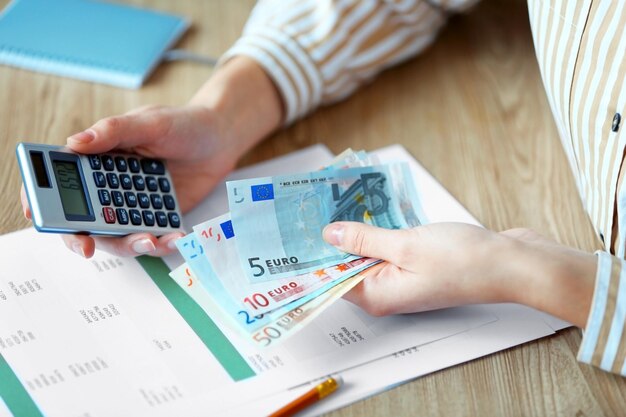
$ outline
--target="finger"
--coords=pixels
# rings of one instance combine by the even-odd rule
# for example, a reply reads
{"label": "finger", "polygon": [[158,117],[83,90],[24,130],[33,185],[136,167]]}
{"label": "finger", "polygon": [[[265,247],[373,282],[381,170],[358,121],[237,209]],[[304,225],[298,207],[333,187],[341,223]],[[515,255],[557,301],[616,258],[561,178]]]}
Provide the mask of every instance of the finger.
{"label": "finger", "polygon": [[171,126],[171,119],[166,112],[153,110],[105,118],[97,122],[91,127],[84,131],[71,136],[67,139],[67,144],[72,150],[82,153],[101,153],[117,148],[127,149],[151,143],[165,135]]}
{"label": "finger", "polygon": [[80,256],[85,258],[89,258],[93,256],[95,249],[95,244],[94,239],[89,236],[83,235],[66,234],[62,235],[62,239],[67,247],[74,252]]}
{"label": "finger", "polygon": [[370,315],[378,317],[396,313],[398,312],[398,297],[390,296],[386,293],[395,293],[397,290],[396,286],[390,279],[402,274],[398,268],[391,264],[383,262],[371,268],[365,272],[366,277],[356,286],[343,296],[344,299],[360,307]]}
{"label": "finger", "polygon": [[324,239],[330,244],[345,252],[362,256],[375,258],[385,260],[398,265],[403,265],[409,251],[411,247],[410,242],[410,237],[407,230],[392,230],[376,227],[362,223],[356,222],[336,222],[329,225],[324,229],[323,234]]}
{"label": "finger", "polygon": [[140,255],[153,255],[157,253],[158,239],[153,235],[146,233],[139,233],[121,237],[98,237],[94,238],[97,248],[121,257],[132,257]]}
{"label": "finger", "polygon": [[32,218],[32,215],[30,207],[26,193],[23,184],[20,191],[20,196],[24,217],[29,220],[33,219]]}
{"label": "finger", "polygon": [[175,242],[180,238],[184,237],[184,233],[175,232],[159,237],[157,243],[157,247],[154,253],[150,255],[155,256],[159,257],[168,255],[177,250],[176,244]]}

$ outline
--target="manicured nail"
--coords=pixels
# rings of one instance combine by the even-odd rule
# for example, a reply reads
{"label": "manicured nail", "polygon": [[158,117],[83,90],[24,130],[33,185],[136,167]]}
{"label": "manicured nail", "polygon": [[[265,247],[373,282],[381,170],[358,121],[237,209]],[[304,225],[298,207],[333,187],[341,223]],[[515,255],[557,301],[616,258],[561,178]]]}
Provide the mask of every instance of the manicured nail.
{"label": "manicured nail", "polygon": [[88,129],[84,131],[69,137],[67,140],[67,145],[80,145],[89,143],[95,139],[95,133],[92,129]]}
{"label": "manicured nail", "polygon": [[323,232],[323,236],[326,241],[330,244],[334,246],[340,246],[343,240],[344,232],[344,226],[339,224],[331,224],[326,226]]}
{"label": "manicured nail", "polygon": [[139,254],[143,254],[148,253],[155,251],[156,248],[154,244],[150,239],[144,238],[145,239],[140,239],[136,241],[131,244],[131,247],[133,251]]}
{"label": "manicured nail", "polygon": [[171,238],[167,243],[167,248],[171,250],[173,250],[177,249],[176,242],[178,240],[182,237],[180,236],[176,236],[178,237]]}
{"label": "manicured nail", "polygon": [[84,258],[86,258],[86,255],[83,246],[78,242],[76,242],[71,245],[71,247],[72,251]]}

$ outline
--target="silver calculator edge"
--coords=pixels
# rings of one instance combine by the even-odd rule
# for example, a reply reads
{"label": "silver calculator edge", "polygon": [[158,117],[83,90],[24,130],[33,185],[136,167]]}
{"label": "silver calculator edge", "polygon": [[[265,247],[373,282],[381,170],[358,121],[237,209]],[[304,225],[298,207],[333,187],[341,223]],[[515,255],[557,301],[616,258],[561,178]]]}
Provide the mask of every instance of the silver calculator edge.
{"label": "silver calculator edge", "polygon": [[[20,142],[16,148],[18,163],[29,205],[31,209],[33,224],[37,231],[48,233],[58,233],[81,234],[109,236],[122,236],[134,233],[150,233],[158,236],[173,232],[185,232],[176,195],[173,185],[169,193],[173,196],[176,203],[175,210],[180,220],[179,228],[174,228],[169,224],[165,227],[160,227],[156,223],[152,226],[128,224],[122,225],[118,223],[110,224],[105,222],[98,197],[98,190],[91,177],[92,170],[86,156],[74,152],[65,147],[52,145],[39,144]],[[87,202],[94,217],[94,221],[69,221],[65,217],[52,167],[52,163],[49,155],[49,151],[73,154],[79,156],[81,176],[86,188]],[[50,188],[44,189],[38,187],[36,177],[30,162],[30,151],[39,151],[43,153],[50,184]],[[128,157],[132,155],[116,152],[105,152],[98,155],[123,156]],[[34,195],[36,188],[39,188],[38,193],[47,199],[42,201]],[[173,184],[167,168],[163,176]],[[51,205],[53,209],[44,210],[43,205]],[[69,223],[73,227],[68,227]]]}

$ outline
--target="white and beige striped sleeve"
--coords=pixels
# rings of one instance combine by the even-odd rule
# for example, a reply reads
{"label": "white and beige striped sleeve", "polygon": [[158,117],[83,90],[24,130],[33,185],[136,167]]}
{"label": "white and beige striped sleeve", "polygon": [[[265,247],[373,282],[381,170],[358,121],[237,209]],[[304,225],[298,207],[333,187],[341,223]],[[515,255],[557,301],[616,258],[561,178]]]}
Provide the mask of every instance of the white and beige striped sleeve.
{"label": "white and beige striped sleeve", "polygon": [[606,250],[598,253],[598,267],[592,305],[578,357],[580,361],[626,376],[626,235],[626,189],[624,157],[626,153],[626,126],[620,126],[626,104],[626,2],[609,0],[585,0],[573,1],[529,0],[529,14],[537,56],[544,84],[565,152],[570,162],[583,204]]}
{"label": "white and beige striped sleeve", "polygon": [[320,105],[331,103],[345,98],[381,71],[416,54],[431,44],[446,20],[447,13],[469,7],[475,0],[300,0],[261,0],[255,6],[240,38],[222,57],[221,63],[236,55],[245,55],[257,61],[271,77],[281,94],[285,110],[285,124],[289,124],[307,114]]}

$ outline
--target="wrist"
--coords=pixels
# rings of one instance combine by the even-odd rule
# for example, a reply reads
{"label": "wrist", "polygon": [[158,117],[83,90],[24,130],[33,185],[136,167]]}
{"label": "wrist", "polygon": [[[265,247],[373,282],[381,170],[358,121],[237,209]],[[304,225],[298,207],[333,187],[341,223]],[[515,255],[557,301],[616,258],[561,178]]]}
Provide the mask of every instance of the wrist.
{"label": "wrist", "polygon": [[593,295],[597,265],[597,259],[595,255],[555,243],[544,238],[530,240],[510,239],[506,261],[509,265],[510,282],[507,288],[507,297],[509,301],[526,305],[548,313],[565,320],[579,327],[585,326]]}
{"label": "wrist", "polygon": [[280,127],[283,115],[282,102],[279,94],[273,83],[264,71],[256,62],[249,58],[238,55],[218,68],[213,76],[205,83],[191,100],[189,104],[193,106],[202,106],[207,110],[213,123],[215,118],[219,119],[217,136],[222,140],[227,141],[227,145],[236,153],[237,158],[255,145],[261,140]]}

